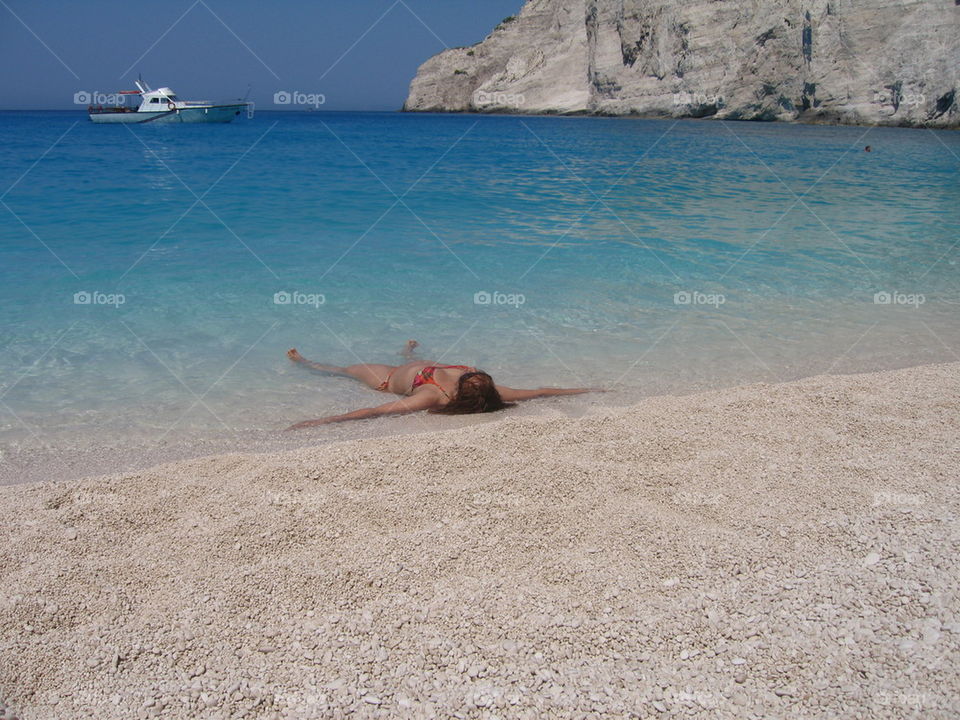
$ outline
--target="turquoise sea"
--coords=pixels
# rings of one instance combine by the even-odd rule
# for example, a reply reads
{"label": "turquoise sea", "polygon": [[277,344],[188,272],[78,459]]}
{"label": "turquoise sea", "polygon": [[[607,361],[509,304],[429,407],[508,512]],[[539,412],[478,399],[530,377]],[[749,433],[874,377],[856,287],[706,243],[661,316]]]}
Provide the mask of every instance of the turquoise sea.
{"label": "turquoise sea", "polygon": [[[207,438],[266,437],[296,420],[344,411],[386,400],[348,380],[309,374],[285,360],[287,347],[327,363],[399,362],[397,352],[407,338],[420,339],[427,357],[479,365],[509,386],[606,386],[618,393],[530,405],[523,413],[554,412],[754,381],[777,382],[825,372],[857,372],[960,359],[960,133],[941,131],[631,119],[329,113],[265,113],[227,125],[94,126],[79,112],[0,112],[0,462],[40,449],[91,447],[99,441],[173,444]],[[430,418],[432,427],[464,420]]]}

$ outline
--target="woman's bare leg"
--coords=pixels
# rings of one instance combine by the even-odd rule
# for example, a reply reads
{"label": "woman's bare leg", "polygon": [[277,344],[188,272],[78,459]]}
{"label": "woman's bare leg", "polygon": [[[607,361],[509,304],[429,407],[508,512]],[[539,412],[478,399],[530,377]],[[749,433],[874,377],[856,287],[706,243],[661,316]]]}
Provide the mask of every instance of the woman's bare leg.
{"label": "woman's bare leg", "polygon": [[347,367],[320,364],[309,360],[305,358],[294,348],[287,351],[287,357],[294,362],[318,371],[339,375],[352,376]]}
{"label": "woman's bare leg", "polygon": [[379,389],[382,384],[388,380],[390,373],[397,367],[395,366],[380,364],[358,364],[349,366],[344,369],[348,375],[366,384],[373,389]]}
{"label": "woman's bare leg", "polygon": [[288,358],[294,362],[322,372],[354,378],[374,389],[378,389],[381,384],[387,380],[390,373],[396,366],[377,364],[357,364],[345,367],[321,364],[306,359],[295,349],[290,349],[287,353]]}
{"label": "woman's bare leg", "polygon": [[[348,366],[342,369],[350,376],[366,384],[371,388],[379,390],[383,383],[388,381],[390,375],[398,366],[364,363]],[[419,344],[416,340],[408,340],[401,354],[408,363],[415,360],[415,351]]]}

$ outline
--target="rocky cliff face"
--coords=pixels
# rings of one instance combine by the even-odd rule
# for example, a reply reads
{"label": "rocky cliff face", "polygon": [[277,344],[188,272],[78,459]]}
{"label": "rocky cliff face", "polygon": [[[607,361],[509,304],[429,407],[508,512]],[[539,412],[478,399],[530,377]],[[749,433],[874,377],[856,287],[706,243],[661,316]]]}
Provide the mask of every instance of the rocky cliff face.
{"label": "rocky cliff face", "polygon": [[446,50],[423,64],[411,84],[404,110],[534,113],[569,113],[768,120],[957,127],[960,121],[960,0],[528,0],[518,17],[505,19],[484,41],[472,47]]}

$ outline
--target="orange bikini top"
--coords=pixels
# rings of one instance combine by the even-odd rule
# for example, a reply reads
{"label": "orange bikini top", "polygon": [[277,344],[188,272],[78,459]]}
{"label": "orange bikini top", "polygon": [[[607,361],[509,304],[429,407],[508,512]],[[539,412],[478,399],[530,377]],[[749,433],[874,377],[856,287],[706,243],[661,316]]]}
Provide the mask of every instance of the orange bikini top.
{"label": "orange bikini top", "polygon": [[437,387],[449,400],[449,397],[446,392],[435,379],[434,375],[436,370],[441,369],[455,369],[467,371],[474,371],[473,367],[460,365],[436,365],[424,367],[416,374],[412,382],[411,391],[425,384],[431,384]]}

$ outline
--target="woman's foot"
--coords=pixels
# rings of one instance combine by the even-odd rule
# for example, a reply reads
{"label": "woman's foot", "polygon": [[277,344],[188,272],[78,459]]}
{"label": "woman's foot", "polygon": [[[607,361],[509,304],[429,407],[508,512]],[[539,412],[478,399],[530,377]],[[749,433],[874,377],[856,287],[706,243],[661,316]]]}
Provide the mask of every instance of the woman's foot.
{"label": "woman's foot", "polygon": [[293,348],[287,351],[287,357],[292,361],[301,363],[306,362],[306,359],[299,353],[297,349]]}

